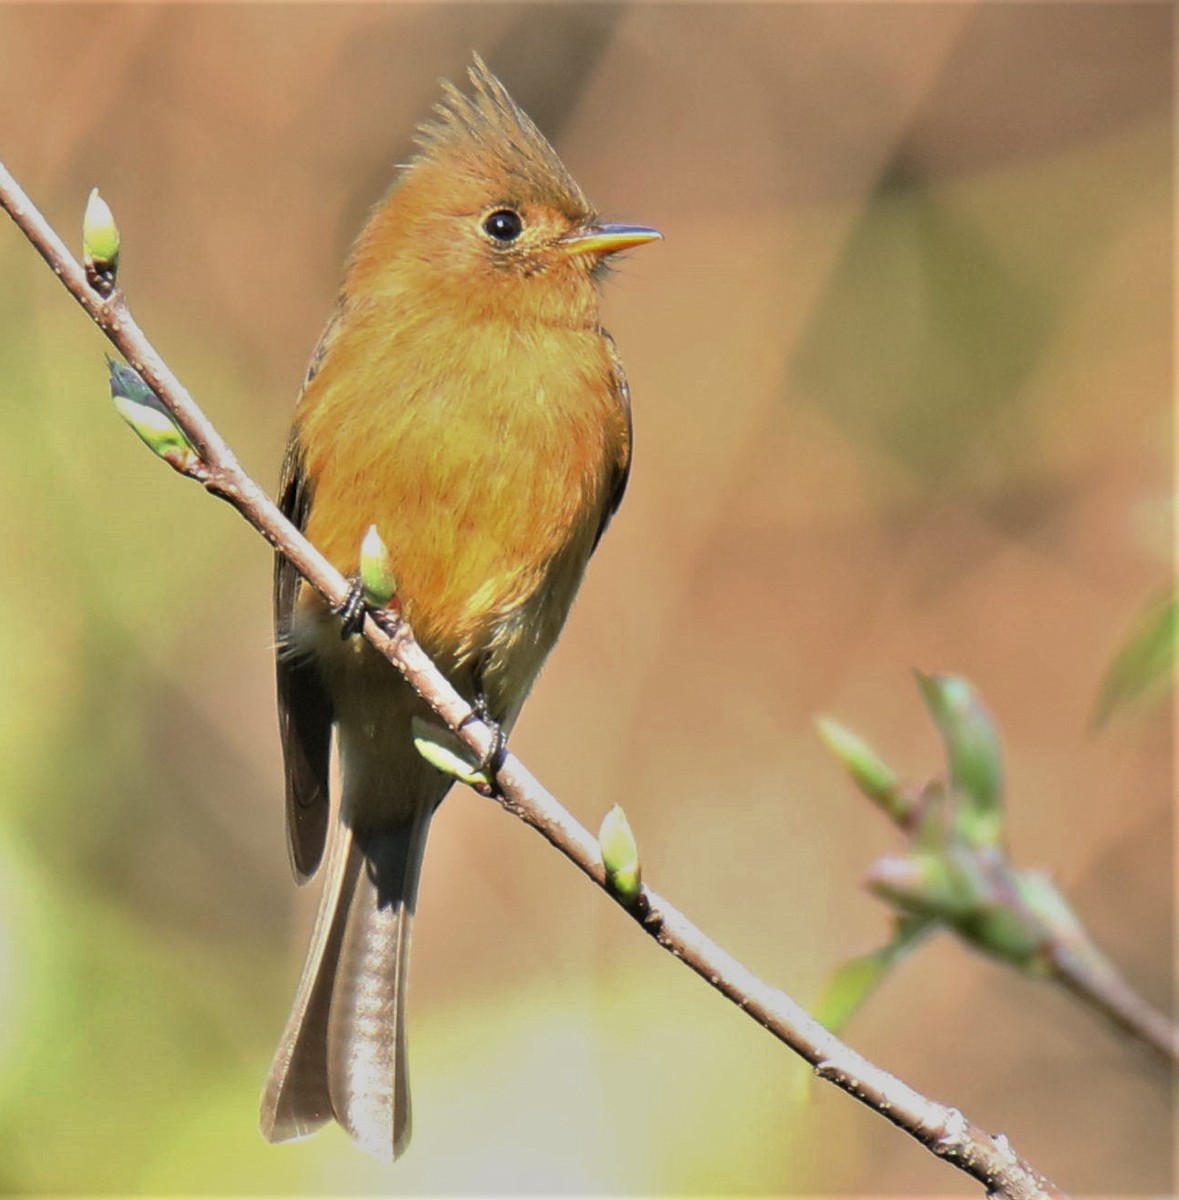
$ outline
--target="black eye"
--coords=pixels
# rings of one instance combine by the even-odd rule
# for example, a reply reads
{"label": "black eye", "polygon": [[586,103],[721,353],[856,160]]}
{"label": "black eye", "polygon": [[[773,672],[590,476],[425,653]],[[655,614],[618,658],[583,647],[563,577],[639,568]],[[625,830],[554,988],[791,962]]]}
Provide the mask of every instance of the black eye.
{"label": "black eye", "polygon": [[486,217],[483,222],[483,230],[495,240],[505,244],[514,241],[521,233],[523,229],[523,220],[515,211],[508,209],[501,209],[493,212]]}

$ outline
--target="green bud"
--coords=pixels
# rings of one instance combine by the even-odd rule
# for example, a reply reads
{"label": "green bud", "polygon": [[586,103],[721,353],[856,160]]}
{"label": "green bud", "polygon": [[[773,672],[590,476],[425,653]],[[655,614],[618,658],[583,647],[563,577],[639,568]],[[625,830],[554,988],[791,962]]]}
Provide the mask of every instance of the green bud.
{"label": "green bud", "polygon": [[1045,872],[1030,870],[1012,873],[1012,880],[1018,899],[1027,915],[1026,923],[1035,927],[1034,945],[1026,951],[1020,965],[1029,973],[1047,975],[1051,973],[1051,964],[1045,951],[1050,944],[1067,950],[1103,972],[1112,969],[1090,938],[1068,902]]}
{"label": "green bud", "polygon": [[616,803],[604,817],[599,830],[599,843],[605,869],[608,887],[619,900],[628,907],[634,904],[641,892],[641,866],[636,842],[628,821],[622,808]]}
{"label": "green bud", "polygon": [[831,718],[821,717],[816,720],[817,731],[827,747],[840,762],[858,788],[894,820],[903,825],[912,815],[913,806],[911,798],[904,793],[896,775],[868,744],[847,728]]}
{"label": "green bud", "polygon": [[140,438],[153,452],[179,471],[186,472],[199,464],[200,458],[153,391],[132,367],[108,359],[112,400],[118,412]]}
{"label": "green bud", "polygon": [[360,550],[360,578],[366,604],[378,608],[385,607],[396,594],[397,585],[387,548],[378,531],[376,525],[372,523],[363,539]]}
{"label": "green bud", "polygon": [[91,282],[105,293],[112,290],[117,269],[120,246],[120,235],[110,208],[100,195],[97,186],[90,193],[83,219],[83,262]]}
{"label": "green bud", "polygon": [[1044,961],[1042,952],[1046,942],[1046,931],[1028,910],[1006,904],[997,904],[983,907],[955,923],[962,936],[992,956],[1011,963],[1022,970],[1037,973],[1044,973],[1047,965]]}
{"label": "green bud", "polygon": [[972,685],[964,678],[945,675],[928,676],[918,673],[917,677],[926,705],[940,732],[946,749],[951,786],[961,801],[957,825],[962,837],[972,846],[993,846],[1000,842],[1002,835],[1003,770],[1001,750],[997,730]]}
{"label": "green bud", "polygon": [[903,912],[936,917],[948,923],[956,923],[965,915],[974,912],[986,901],[990,890],[972,855],[918,852],[911,854],[885,856],[872,865],[865,880],[868,889]]}
{"label": "green bud", "polygon": [[915,815],[919,813],[919,818],[913,822],[911,846],[915,851],[930,853],[944,853],[957,839],[953,822],[955,816],[945,784],[941,779],[932,779],[923,786],[913,802]]}
{"label": "green bud", "polygon": [[471,786],[491,786],[491,780],[475,761],[470,748],[448,729],[416,716],[411,721],[411,734],[415,748],[426,761],[443,773]]}

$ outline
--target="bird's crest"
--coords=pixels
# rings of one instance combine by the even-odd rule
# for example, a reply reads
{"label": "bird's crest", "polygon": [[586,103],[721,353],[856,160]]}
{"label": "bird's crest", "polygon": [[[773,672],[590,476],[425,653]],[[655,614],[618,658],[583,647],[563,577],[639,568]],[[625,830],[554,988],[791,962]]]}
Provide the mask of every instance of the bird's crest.
{"label": "bird's crest", "polygon": [[488,156],[505,177],[517,177],[531,185],[530,189],[549,199],[558,199],[553,193],[560,193],[568,206],[581,213],[592,213],[592,206],[545,137],[476,53],[468,73],[474,92],[469,97],[448,81],[443,81],[444,99],[433,108],[438,117],[417,127],[415,142],[421,148],[415,162],[448,160],[473,171],[487,167]]}

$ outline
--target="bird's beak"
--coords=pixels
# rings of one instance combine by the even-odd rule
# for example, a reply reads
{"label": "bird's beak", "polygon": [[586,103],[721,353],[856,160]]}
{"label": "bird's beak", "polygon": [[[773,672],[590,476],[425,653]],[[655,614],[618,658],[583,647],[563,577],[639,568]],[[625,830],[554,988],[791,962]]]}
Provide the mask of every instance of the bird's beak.
{"label": "bird's beak", "polygon": [[570,254],[587,254],[603,256],[661,239],[662,235],[656,230],[647,227],[616,224],[596,224],[582,227],[560,239],[559,244]]}

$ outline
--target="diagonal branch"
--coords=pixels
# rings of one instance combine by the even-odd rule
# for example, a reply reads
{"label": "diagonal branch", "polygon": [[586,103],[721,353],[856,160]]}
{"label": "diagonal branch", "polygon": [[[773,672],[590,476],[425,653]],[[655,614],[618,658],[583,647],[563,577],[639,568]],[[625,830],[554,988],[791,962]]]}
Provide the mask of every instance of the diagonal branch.
{"label": "diagonal branch", "polygon": [[945,746],[948,763],[947,778],[932,780],[920,787],[908,785],[859,736],[827,717],[818,722],[820,734],[860,791],[888,816],[907,839],[906,851],[877,860],[865,880],[869,889],[891,906],[898,919],[896,936],[884,949],[866,958],[878,968],[851,1002],[851,991],[842,999],[846,1016],[879,980],[886,966],[915,944],[915,930],[943,926],[971,946],[1035,979],[1052,979],[1124,1033],[1135,1037],[1172,1063],[1179,1063],[1179,1027],[1136,992],[1098,945],[1046,872],[1015,867],[1006,845],[1002,763],[996,727],[972,685],[961,676],[918,676],[918,682]]}
{"label": "diagonal branch", "polygon": [[[651,937],[813,1066],[816,1072],[905,1131],[937,1156],[985,1184],[989,1195],[1017,1200],[1064,1195],[1054,1185],[1014,1152],[1004,1135],[990,1136],[956,1109],[928,1099],[845,1045],[785,994],[758,978],[646,885],[635,903],[625,908]],[[235,507],[331,605],[340,606],[349,594],[346,579],[289,523],[269,496],[245,473],[226,444],[132,319],[121,290],[104,296],[87,281],[86,272],[0,162],[0,203],[76,300],[151,387],[195,450],[198,461],[174,466]],[[409,680],[449,727],[481,760],[491,752],[492,733],[425,655],[405,621],[367,614],[362,634]],[[501,805],[539,832],[597,885],[611,894],[597,841],[509,752],[496,778],[494,792]]]}

